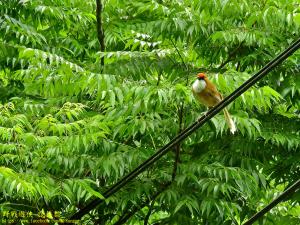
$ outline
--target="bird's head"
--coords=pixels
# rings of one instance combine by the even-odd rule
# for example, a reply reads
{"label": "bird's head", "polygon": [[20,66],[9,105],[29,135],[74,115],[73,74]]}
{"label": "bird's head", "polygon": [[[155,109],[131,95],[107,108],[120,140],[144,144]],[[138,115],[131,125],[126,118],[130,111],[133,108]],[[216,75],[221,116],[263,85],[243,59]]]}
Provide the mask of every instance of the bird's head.
{"label": "bird's head", "polygon": [[206,79],[207,78],[205,74],[203,73],[199,73],[198,75],[197,73],[197,78],[193,84],[192,88],[195,93],[199,93],[203,91],[205,88],[207,84],[205,83],[207,82]]}
{"label": "bird's head", "polygon": [[197,75],[197,79],[200,80],[204,80],[206,78],[206,74],[202,73],[198,73]]}

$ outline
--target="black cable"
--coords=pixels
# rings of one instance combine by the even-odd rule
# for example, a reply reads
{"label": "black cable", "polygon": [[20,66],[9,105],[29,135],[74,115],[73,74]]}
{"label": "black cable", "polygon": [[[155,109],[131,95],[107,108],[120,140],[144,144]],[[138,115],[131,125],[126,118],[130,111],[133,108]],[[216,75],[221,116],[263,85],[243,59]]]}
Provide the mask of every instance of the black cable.
{"label": "black cable", "polygon": [[[238,97],[266,75],[275,67],[295,52],[296,50],[300,48],[300,39],[292,44],[284,51],[271,61],[259,71],[233,92],[225,98],[217,105],[211,109],[203,116],[191,125],[181,132],[173,139],[166,145],[149,158],[128,174],[126,175],[113,185],[106,191],[103,194],[104,198],[107,198],[114,194],[118,191],[130,181],[136,177],[154,163],[167,153],[170,149],[180,142],[186,138],[196,130],[203,125],[214,116]],[[74,214],[70,219],[79,219],[93,209],[105,200],[97,198],[93,200],[84,207]]]}
{"label": "black cable", "polygon": [[297,181],[285,191],[270,203],[261,210],[254,215],[246,222],[242,225],[250,225],[252,224],[261,217],[273,208],[279,203],[283,200],[290,195],[296,192],[300,187],[300,179]]}

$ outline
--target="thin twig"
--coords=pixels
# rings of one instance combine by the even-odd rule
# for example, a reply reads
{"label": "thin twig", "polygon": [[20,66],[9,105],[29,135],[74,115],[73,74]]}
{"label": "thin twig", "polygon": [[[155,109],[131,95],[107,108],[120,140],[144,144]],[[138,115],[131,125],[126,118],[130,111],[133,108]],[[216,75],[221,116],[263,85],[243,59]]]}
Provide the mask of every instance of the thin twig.
{"label": "thin twig", "polygon": [[187,71],[188,69],[188,67],[184,61],[184,60],[179,50],[172,39],[170,39],[172,43],[172,44],[174,47],[180,58],[186,69]]}

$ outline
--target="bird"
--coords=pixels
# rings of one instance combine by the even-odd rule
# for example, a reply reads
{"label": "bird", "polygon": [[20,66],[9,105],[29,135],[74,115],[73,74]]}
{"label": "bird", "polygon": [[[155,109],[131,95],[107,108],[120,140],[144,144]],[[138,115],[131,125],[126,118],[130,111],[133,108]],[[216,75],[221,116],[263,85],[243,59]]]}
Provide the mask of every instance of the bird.
{"label": "bird", "polygon": [[[209,108],[213,107],[219,103],[223,98],[222,96],[218,91],[216,87],[207,77],[205,73],[197,73],[197,78],[192,85],[192,89],[193,95],[194,95],[196,100]],[[231,117],[231,116],[226,108],[223,109],[225,119],[230,129],[230,131],[233,135],[237,130],[237,129],[234,122]]]}

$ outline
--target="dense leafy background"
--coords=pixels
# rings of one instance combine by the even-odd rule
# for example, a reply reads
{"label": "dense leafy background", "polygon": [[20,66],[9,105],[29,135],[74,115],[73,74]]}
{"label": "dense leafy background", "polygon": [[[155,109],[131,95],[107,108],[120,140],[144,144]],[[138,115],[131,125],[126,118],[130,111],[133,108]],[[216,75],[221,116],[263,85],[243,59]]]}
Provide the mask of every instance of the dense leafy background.
{"label": "dense leafy background", "polygon": [[[225,97],[281,51],[300,36],[300,8],[298,0],[210,1],[192,0],[105,0],[102,18],[105,37],[106,52],[100,52],[96,29],[95,0],[9,0],[0,2],[0,163],[0,210],[29,210],[38,218],[38,212],[61,211],[66,218],[91,199],[101,197],[102,192],[169,141],[182,129],[194,121],[206,109],[194,102],[190,89],[196,73],[205,71]],[[238,135],[230,135],[222,114],[215,116],[210,122],[187,139],[180,147],[181,152],[176,175],[174,180],[174,152],[172,151],[101,206],[82,219],[85,224],[211,224],[240,224],[300,177],[300,60],[299,50],[266,78],[236,100],[229,108],[239,130]],[[290,200],[282,203],[261,220],[261,224],[300,224],[299,196],[293,196]],[[102,56],[106,60],[103,68],[99,62]]]}

